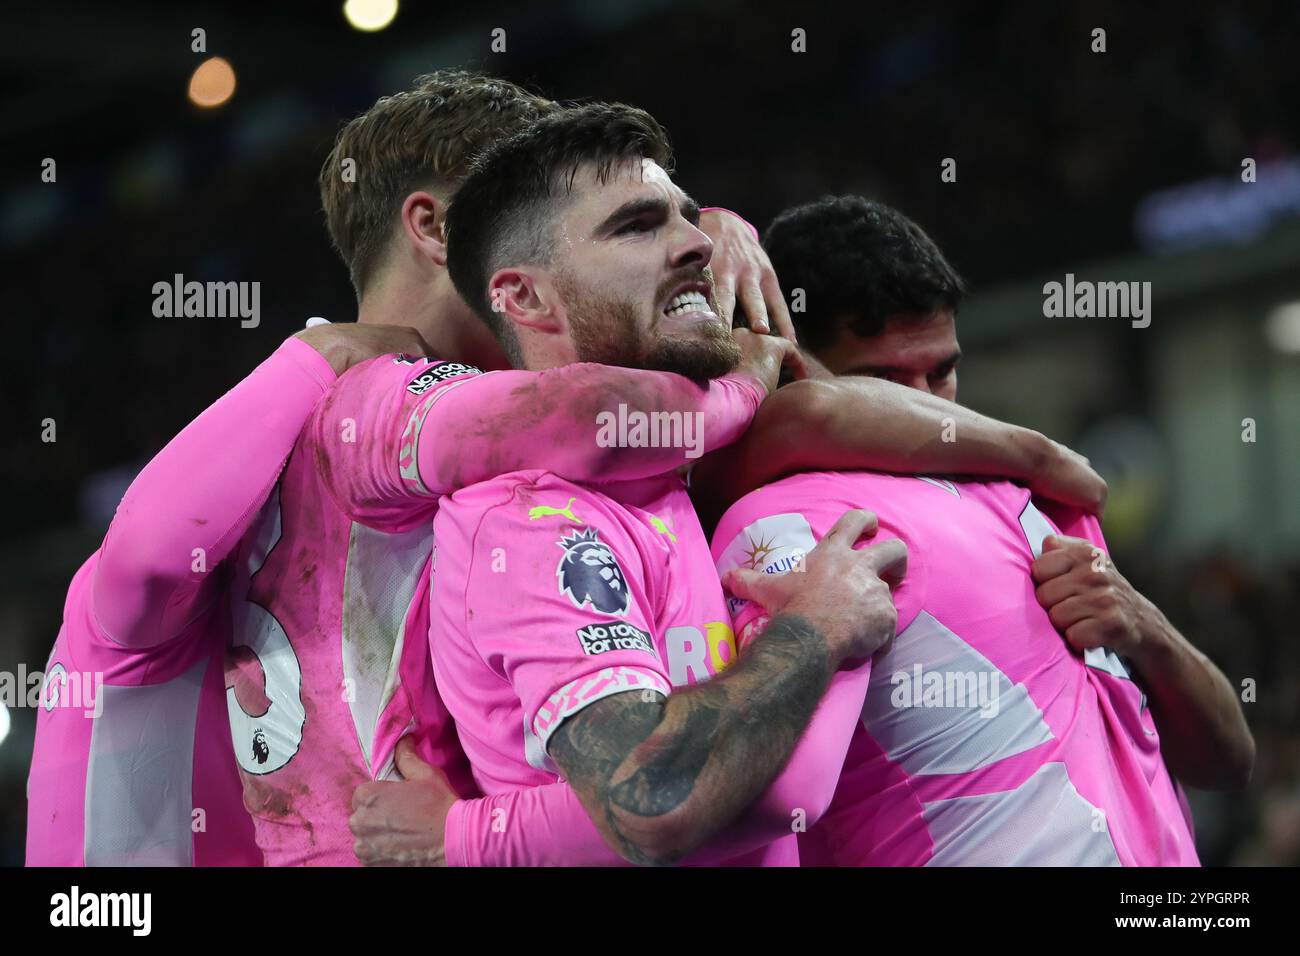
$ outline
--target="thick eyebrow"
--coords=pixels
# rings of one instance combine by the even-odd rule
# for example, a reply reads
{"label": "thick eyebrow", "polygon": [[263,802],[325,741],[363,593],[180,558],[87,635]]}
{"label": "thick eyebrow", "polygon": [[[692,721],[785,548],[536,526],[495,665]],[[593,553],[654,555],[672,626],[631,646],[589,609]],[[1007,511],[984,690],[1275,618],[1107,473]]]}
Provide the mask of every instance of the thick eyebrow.
{"label": "thick eyebrow", "polygon": [[[643,197],[631,200],[616,209],[599,224],[595,231],[595,235],[605,235],[621,225],[642,216],[656,215],[666,219],[668,215],[668,202],[660,197]],[[698,226],[700,218],[700,208],[695,200],[683,194],[680,204],[680,210],[683,217],[694,226]]]}
{"label": "thick eyebrow", "polygon": [[[913,369],[896,366],[883,365],[879,366],[873,365],[862,365],[847,370],[840,374],[849,375],[885,375],[898,372],[911,372]],[[958,349],[942,361],[931,367],[930,372],[948,366],[956,367],[962,356],[962,352]]]}
{"label": "thick eyebrow", "polygon": [[630,200],[616,209],[600,223],[594,231],[595,235],[605,235],[616,227],[639,217],[653,214],[666,218],[668,214],[668,202],[661,197],[644,197]]}

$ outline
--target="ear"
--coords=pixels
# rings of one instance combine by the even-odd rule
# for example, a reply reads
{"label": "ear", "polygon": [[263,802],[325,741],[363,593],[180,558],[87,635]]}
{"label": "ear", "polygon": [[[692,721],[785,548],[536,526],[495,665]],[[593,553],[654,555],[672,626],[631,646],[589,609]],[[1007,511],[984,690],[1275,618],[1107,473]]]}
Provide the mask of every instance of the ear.
{"label": "ear", "polygon": [[418,191],[408,195],[404,201],[401,210],[401,223],[405,240],[422,255],[440,267],[447,268],[445,227],[447,203],[428,192]]}
{"label": "ear", "polygon": [[557,292],[546,275],[526,267],[499,269],[490,279],[488,290],[490,307],[516,326],[544,334],[562,333],[566,329],[567,317]]}

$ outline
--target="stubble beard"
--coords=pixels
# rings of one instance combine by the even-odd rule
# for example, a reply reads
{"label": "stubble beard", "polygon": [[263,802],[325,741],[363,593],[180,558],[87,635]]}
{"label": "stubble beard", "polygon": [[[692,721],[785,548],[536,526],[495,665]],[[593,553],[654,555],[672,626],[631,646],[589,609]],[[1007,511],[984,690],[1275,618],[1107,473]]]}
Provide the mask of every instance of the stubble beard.
{"label": "stubble beard", "polygon": [[[675,373],[702,384],[735,370],[743,356],[732,335],[722,322],[701,323],[696,328],[698,335],[689,338],[670,336],[646,331],[638,321],[638,308],[628,301],[604,295],[582,287],[569,276],[557,277],[557,285],[566,302],[578,361]],[[672,320],[661,318],[659,325]]]}

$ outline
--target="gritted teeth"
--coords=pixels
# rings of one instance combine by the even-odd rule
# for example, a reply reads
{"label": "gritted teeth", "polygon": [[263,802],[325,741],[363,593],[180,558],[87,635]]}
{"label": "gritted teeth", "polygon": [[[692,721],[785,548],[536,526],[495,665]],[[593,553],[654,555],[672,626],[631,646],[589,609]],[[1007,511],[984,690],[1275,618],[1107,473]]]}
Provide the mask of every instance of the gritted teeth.
{"label": "gritted teeth", "polygon": [[665,315],[672,316],[698,311],[710,311],[707,298],[700,292],[692,291],[676,295],[667,305],[664,310]]}

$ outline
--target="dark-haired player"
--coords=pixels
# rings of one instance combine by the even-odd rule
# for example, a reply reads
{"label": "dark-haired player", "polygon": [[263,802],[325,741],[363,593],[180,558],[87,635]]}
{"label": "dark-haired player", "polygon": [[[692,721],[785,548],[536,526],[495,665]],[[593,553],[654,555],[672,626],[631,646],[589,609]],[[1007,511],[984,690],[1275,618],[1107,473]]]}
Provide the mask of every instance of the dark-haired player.
{"label": "dark-haired player", "polygon": [[871,375],[955,401],[957,389],[957,368],[961,358],[954,320],[965,291],[965,283],[930,237],[918,225],[891,206],[854,196],[828,198],[784,211],[770,225],[763,240],[780,277],[789,287],[801,289],[808,310],[799,314],[798,330],[801,342],[835,375]]}
{"label": "dark-haired player", "polygon": [[[909,577],[895,593],[900,632],[890,649],[874,658],[861,717],[831,809],[800,843],[803,862],[869,865],[1195,865],[1193,838],[1169,770],[1210,785],[1240,785],[1248,775],[1253,745],[1228,681],[1128,586],[1109,563],[1096,521],[1058,511],[1056,526],[1016,486],[910,479],[863,472],[823,472],[792,476],[748,495],[727,511],[713,542],[720,572],[733,574],[738,599],[757,596],[767,575],[780,573],[814,545],[832,517],[845,507],[870,507],[880,513],[881,535],[901,538],[909,546]],[[954,318],[963,283],[930,239],[900,212],[856,196],[801,206],[779,216],[767,235],[768,250],[789,287],[804,289],[809,309],[801,318],[801,338],[833,370],[889,376],[923,390],[956,395]],[[741,645],[762,629],[763,610],[752,601],[735,601]],[[1129,665],[1151,695],[1151,711]],[[1061,526],[1078,532],[1078,539],[1059,536]]]}
{"label": "dark-haired player", "polygon": [[[808,560],[807,574],[790,577],[769,629],[738,664],[721,589],[682,478],[675,471],[638,481],[577,484],[535,468],[501,476],[444,498],[435,523],[438,557],[430,644],[438,681],[479,784],[488,797],[567,780],[610,847],[634,862],[675,862],[697,849],[757,799],[785,763],[841,661],[870,653],[892,634],[892,610],[883,578],[901,576],[905,553],[899,548],[850,549],[869,519],[851,511]],[[583,360],[670,370],[701,383],[731,372],[742,354],[715,309],[706,271],[712,244],[697,227],[698,210],[665,173],[669,152],[662,132],[647,114],[621,106],[591,106],[553,115],[490,150],[459,193],[449,215],[450,275],[510,355],[527,369],[557,369]],[[762,851],[734,862],[792,864],[798,859],[788,812],[818,803],[815,793],[828,782],[795,760],[791,803]],[[803,746],[821,748],[820,733]]]}
{"label": "dark-haired player", "polygon": [[[728,616],[716,606],[716,581],[689,570],[698,554],[698,524],[673,475],[638,486],[601,483],[598,491],[528,471],[528,479],[505,478],[463,491],[440,503],[433,642],[440,680],[487,799],[437,804],[432,788],[381,785],[359,789],[354,824],[364,860],[437,861],[444,850],[452,863],[583,863],[609,860],[572,796],[576,789],[610,845],[632,860],[676,859],[710,834],[751,797],[799,720],[802,695],[794,694],[786,717],[768,726],[770,750],[749,751],[739,736],[733,754],[721,738],[684,735],[673,742],[699,756],[700,786],[665,776],[681,799],[661,821],[615,801],[621,787],[568,766],[572,789],[554,784],[546,744],[565,747],[566,727],[585,736],[581,750],[595,747],[596,720],[572,719],[590,705],[594,714],[635,707],[634,691],[660,692],[718,676],[734,658]],[[571,153],[570,135],[599,149],[602,133],[623,128],[597,107],[571,115],[551,117],[488,155],[452,206],[448,226],[450,274],[514,360],[557,371],[578,360],[672,369],[704,381],[731,367],[733,346],[710,308],[703,270],[710,251],[693,226],[697,212],[657,164],[628,165],[638,147],[662,154],[659,142],[638,142],[634,128],[611,155]],[[845,747],[861,692],[843,720],[833,718],[843,707],[824,707],[819,717],[836,726],[839,739],[811,731],[781,781],[794,781],[755,806],[761,824],[746,831],[751,842],[774,843],[763,860],[787,862],[792,809],[818,815],[818,787],[834,783],[823,771]],[[917,461],[927,453],[928,416],[949,405],[917,395],[909,434],[897,436]],[[340,474],[338,498],[371,509],[382,483],[363,472]],[[573,440],[591,441],[600,407],[590,407],[588,424]],[[869,409],[860,404],[839,412],[861,424]],[[664,706],[673,714],[698,695],[674,696]],[[609,592],[591,576],[598,566],[609,574]],[[402,490],[390,483],[383,491],[398,508]],[[595,584],[601,600],[580,596]],[[579,550],[595,562],[585,567],[576,560]],[[629,592],[651,603],[626,604]],[[653,775],[629,763],[631,776]]]}
{"label": "dark-haired player", "polygon": [[[170,443],[133,481],[99,551],[78,571],[69,590],[61,631],[50,654],[29,780],[27,862],[34,865],[355,863],[345,819],[353,787],[389,773],[393,741],[412,728],[426,758],[450,768],[463,762],[432,689],[423,644],[429,528],[387,538],[341,514],[316,479],[315,460],[365,441],[373,420],[357,414],[347,428],[314,443],[302,428],[327,387],[348,368],[379,353],[433,354],[459,361],[386,360],[399,388],[426,392],[479,366],[503,366],[501,350],[460,300],[446,275],[443,221],[447,203],[475,150],[553,107],[506,80],[450,70],[419,79],[411,89],[381,100],[345,127],[321,173],[321,191],[332,238],[348,266],[359,297],[359,326],[313,328],[292,340]],[[471,408],[450,401],[424,421],[426,440],[408,469],[429,481],[473,479],[476,467],[513,459],[512,427],[526,412],[535,434],[555,437],[536,446],[542,463],[578,477],[686,462],[682,449],[632,448],[612,464],[604,448],[568,443],[567,401],[589,389],[604,402],[616,397],[633,410],[699,413],[715,424],[743,409],[732,392],[697,389],[676,376],[587,367],[568,377],[532,378],[529,392]],[[715,210],[709,224],[729,250],[720,274],[751,313],[762,318],[762,288],[775,289],[760,248],[737,217]],[[459,457],[463,432],[497,437],[480,444],[482,459]],[[343,177],[345,157],[363,170],[355,180]],[[422,640],[402,641],[408,619]],[[383,329],[377,323],[401,323],[417,329]]]}
{"label": "dark-haired player", "polygon": [[[799,316],[800,341],[836,375],[873,375],[956,401],[959,349],[955,322],[966,284],[925,230],[895,208],[860,196],[845,195],[796,206],[776,216],[763,240],[783,282],[802,288],[811,307]],[[1226,677],[1105,559],[1103,570],[1094,571],[1096,544],[1079,536],[1053,535],[1032,568],[1039,599],[1062,634],[1076,647],[1108,647],[1129,660],[1143,685],[1162,736],[1162,753],[1174,776],[1187,785],[1215,789],[1243,787],[1251,774],[1254,746],[1237,697]]]}

